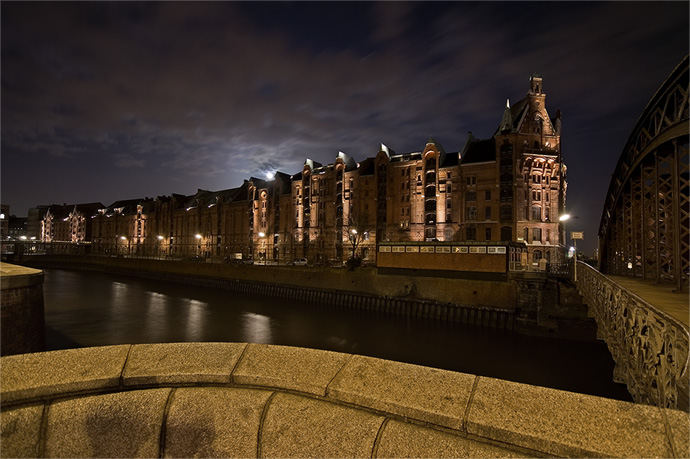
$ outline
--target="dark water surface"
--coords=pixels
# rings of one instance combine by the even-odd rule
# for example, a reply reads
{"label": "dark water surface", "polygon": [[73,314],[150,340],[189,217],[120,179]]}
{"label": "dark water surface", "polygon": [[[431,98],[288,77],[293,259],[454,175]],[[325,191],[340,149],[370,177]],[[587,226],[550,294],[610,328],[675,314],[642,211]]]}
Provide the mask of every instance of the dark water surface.
{"label": "dark water surface", "polygon": [[520,335],[516,333],[427,320],[409,319],[367,312],[340,310],[326,305],[318,306],[304,305],[297,301],[239,295],[222,289],[195,287],[110,274],[47,269],[45,275],[46,345],[49,350],[115,344],[196,341],[255,342],[316,348],[371,356],[538,385],[626,400],[631,399],[624,385],[612,383],[613,361],[603,342],[587,343]]}

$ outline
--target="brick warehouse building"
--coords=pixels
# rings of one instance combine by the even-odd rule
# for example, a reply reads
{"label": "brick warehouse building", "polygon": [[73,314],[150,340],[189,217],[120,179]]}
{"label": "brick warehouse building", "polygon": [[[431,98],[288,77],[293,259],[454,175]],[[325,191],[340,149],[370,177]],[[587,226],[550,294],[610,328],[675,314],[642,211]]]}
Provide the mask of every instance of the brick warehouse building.
{"label": "brick warehouse building", "polygon": [[[110,254],[123,253],[159,256],[195,256],[262,260],[284,262],[305,258],[312,262],[343,261],[351,255],[353,238],[358,244],[357,254],[370,261],[375,258],[377,241],[509,241],[526,243],[531,262],[561,260],[563,235],[557,219],[565,207],[566,171],[560,152],[561,112],[551,119],[546,110],[541,76],[531,76],[528,94],[512,106],[507,103],[496,131],[489,139],[476,139],[471,134],[460,152],[448,152],[434,139],[428,139],[421,151],[398,154],[382,143],[374,156],[359,162],[341,151],[332,164],[323,165],[307,158],[301,171],[293,175],[277,172],[271,180],[249,178],[240,187],[218,191],[199,190],[191,196],[177,194],[116,202],[108,207],[90,210],[90,239],[93,251]],[[59,241],[56,233],[51,240]]]}

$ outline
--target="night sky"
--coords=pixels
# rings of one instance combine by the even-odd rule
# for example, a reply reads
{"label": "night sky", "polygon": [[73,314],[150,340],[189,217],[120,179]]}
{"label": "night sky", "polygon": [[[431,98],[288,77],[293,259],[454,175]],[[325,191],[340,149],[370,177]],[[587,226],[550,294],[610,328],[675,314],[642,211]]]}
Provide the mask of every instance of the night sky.
{"label": "night sky", "polygon": [[614,166],[639,115],[657,87],[688,51],[688,3],[358,3],[354,4],[284,3],[2,3],[2,202],[11,206],[11,214],[26,215],[27,209],[40,204],[102,201],[106,206],[116,200],[174,193],[192,194],[199,188],[215,190],[239,186],[243,179],[276,170],[292,173],[300,171],[305,157],[330,164],[340,149],[359,160],[375,155],[381,141],[400,153],[420,150],[431,135],[449,151],[462,150],[469,130],[480,139],[492,136],[500,120],[507,97],[516,102],[527,93],[530,73],[542,73],[550,115],[560,108],[563,115],[563,154],[569,170],[568,210],[579,217],[568,228],[585,230],[585,251],[593,250],[604,198]]}

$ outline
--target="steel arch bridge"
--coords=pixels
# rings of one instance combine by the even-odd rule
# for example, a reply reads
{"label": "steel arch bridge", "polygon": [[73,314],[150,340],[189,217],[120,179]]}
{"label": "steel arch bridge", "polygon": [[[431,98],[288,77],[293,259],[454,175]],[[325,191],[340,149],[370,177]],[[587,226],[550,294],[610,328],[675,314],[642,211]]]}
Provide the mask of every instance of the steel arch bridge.
{"label": "steel arch bridge", "polygon": [[682,291],[687,284],[690,267],[689,238],[689,166],[688,145],[689,123],[689,63],[687,55],[661,85],[648,103],[631,134],[619,159],[608,190],[599,229],[600,272],[676,284],[676,291]]}

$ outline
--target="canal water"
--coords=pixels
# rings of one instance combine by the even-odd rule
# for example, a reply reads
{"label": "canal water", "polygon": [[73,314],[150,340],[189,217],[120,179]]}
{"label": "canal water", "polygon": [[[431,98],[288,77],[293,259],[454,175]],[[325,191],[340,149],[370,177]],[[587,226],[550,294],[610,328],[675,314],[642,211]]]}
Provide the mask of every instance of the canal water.
{"label": "canal water", "polygon": [[194,341],[219,342],[249,342],[308,347],[370,356],[630,401],[630,397],[624,385],[612,383],[613,362],[604,342],[589,343],[521,335],[514,332],[390,316],[382,314],[337,309],[328,305],[312,306],[289,300],[238,295],[221,289],[196,287],[111,274],[46,269],[44,285],[46,327],[46,346],[48,350],[116,344]]}

